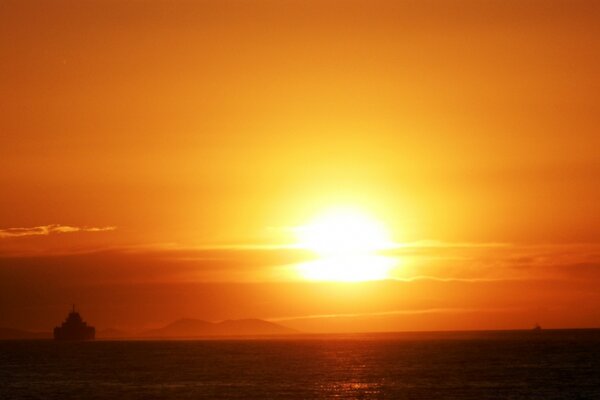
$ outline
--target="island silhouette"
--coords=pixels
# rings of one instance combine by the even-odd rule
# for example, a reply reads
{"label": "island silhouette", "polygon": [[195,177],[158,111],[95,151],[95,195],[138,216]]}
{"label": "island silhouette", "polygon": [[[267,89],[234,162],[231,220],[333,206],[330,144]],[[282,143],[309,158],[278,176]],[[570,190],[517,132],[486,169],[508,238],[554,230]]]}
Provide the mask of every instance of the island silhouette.
{"label": "island silhouette", "polygon": [[151,338],[167,338],[171,339],[180,338],[209,337],[238,336],[284,335],[294,334],[299,332],[290,328],[264,320],[254,319],[227,320],[215,323],[197,319],[184,318],[173,322],[161,328],[146,331],[139,334],[138,337]]}
{"label": "island silhouette", "polygon": [[73,309],[61,326],[55,328],[54,333],[50,332],[34,332],[20,329],[0,327],[0,340],[49,339],[53,337],[57,340],[90,340],[95,338],[102,339],[163,339],[167,340],[178,339],[209,338],[230,337],[273,336],[299,334],[300,332],[282,325],[259,319],[250,319],[228,320],[217,322],[211,322],[203,320],[190,318],[181,318],[162,327],[135,333],[112,328],[97,330],[85,323],[78,312]]}

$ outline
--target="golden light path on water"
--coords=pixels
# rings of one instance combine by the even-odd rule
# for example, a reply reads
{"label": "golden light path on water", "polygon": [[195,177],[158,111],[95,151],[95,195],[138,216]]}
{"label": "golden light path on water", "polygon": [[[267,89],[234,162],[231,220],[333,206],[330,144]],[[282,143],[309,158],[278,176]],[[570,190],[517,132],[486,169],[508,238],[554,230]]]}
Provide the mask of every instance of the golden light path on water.
{"label": "golden light path on water", "polygon": [[299,247],[307,249],[318,255],[319,259],[295,265],[297,272],[304,279],[310,280],[350,282],[385,279],[390,277],[390,273],[398,265],[398,260],[378,253],[394,246],[389,237],[388,233],[382,224],[360,210],[349,208],[336,208],[316,218],[308,224],[295,229]]}

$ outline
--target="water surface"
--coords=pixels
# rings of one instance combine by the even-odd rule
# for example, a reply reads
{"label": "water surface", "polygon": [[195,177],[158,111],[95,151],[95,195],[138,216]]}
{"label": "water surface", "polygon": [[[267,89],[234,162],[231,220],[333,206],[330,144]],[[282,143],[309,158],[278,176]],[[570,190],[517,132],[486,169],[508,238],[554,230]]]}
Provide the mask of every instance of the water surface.
{"label": "water surface", "polygon": [[318,399],[323,398],[372,399],[600,399],[600,330],[563,330],[562,331],[453,333],[336,335],[272,339],[172,341],[105,341],[70,343],[47,341],[0,341],[0,399],[218,399],[223,398],[256,399]]}

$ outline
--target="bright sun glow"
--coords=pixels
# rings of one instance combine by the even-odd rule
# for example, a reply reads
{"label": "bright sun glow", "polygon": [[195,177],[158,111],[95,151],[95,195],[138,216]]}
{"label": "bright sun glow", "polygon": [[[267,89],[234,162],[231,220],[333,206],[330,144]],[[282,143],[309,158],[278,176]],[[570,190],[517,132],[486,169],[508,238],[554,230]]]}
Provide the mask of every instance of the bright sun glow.
{"label": "bright sun glow", "polygon": [[379,222],[356,210],[350,209],[338,209],[321,216],[305,226],[295,228],[300,247],[313,251],[320,256],[319,260],[300,264],[297,269],[305,279],[335,281],[358,281],[384,279],[389,277],[390,271],[396,263],[394,259],[377,254],[381,250],[392,246],[388,233]]}

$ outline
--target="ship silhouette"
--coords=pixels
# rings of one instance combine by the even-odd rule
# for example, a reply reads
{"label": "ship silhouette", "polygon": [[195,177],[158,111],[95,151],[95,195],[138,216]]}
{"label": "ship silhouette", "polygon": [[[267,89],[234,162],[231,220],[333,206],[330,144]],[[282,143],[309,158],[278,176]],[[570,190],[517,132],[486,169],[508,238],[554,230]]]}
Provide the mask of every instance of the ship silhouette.
{"label": "ship silhouette", "polygon": [[65,321],[59,326],[54,328],[54,339],[60,341],[70,341],[95,340],[95,328],[87,325],[87,323],[82,319],[80,315],[75,309],[75,305],[74,304],[72,310],[68,315]]}

